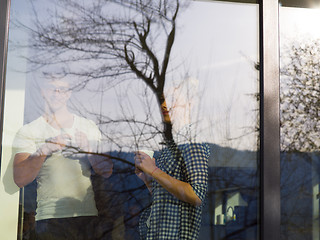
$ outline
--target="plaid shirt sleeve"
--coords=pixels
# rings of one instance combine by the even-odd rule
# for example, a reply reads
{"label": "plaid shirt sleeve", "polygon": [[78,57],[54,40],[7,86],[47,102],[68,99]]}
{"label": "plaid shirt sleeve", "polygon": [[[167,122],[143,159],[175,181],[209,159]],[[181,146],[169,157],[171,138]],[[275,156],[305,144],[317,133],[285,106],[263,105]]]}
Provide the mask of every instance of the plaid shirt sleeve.
{"label": "plaid shirt sleeve", "polygon": [[[140,234],[141,239],[154,240],[182,240],[180,239],[191,240],[198,239],[201,222],[201,218],[202,206],[197,207],[182,201],[176,198],[165,189],[157,182],[153,180],[152,204],[149,215],[147,211],[140,218]],[[156,161],[159,168],[176,179],[189,183],[199,198],[204,202],[207,193],[208,177],[208,169],[209,147],[205,144],[193,143],[177,146],[173,144],[164,149],[159,157]]]}
{"label": "plaid shirt sleeve", "polygon": [[185,176],[186,174],[186,180],[192,187],[197,196],[198,196],[203,203],[205,201],[208,185],[208,160],[210,152],[209,148],[207,144],[193,143],[191,144],[187,144],[183,150],[183,155],[185,166],[186,171]]}

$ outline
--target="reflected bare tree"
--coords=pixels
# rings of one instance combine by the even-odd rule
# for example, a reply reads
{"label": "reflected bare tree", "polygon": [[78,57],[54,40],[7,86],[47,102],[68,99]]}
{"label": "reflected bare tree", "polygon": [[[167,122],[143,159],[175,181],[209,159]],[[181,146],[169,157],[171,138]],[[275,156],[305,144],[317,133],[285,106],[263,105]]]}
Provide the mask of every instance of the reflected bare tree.
{"label": "reflected bare tree", "polygon": [[281,59],[280,111],[281,129],[281,169],[282,173],[281,182],[282,212],[282,234],[284,238],[289,238],[293,235],[303,237],[312,236],[313,220],[314,211],[312,206],[313,202],[314,188],[319,180],[319,150],[320,146],[319,137],[320,123],[319,125],[320,93],[320,60],[319,55],[320,45],[318,39],[304,39],[303,41],[295,40],[291,42],[282,48]]}
{"label": "reflected bare tree", "polygon": [[320,102],[320,58],[318,54],[320,49],[320,45],[318,40],[307,40],[302,43],[297,41],[292,43],[282,54],[281,79],[281,126],[282,136],[281,149],[285,151],[303,151],[308,152],[319,150],[320,146],[319,138],[320,124],[319,120]]}
{"label": "reflected bare tree", "polygon": [[108,86],[113,86],[123,81],[137,78],[143,81],[154,94],[161,112],[162,122],[164,130],[162,132],[165,141],[173,141],[172,124],[169,114],[164,91],[171,52],[175,38],[177,17],[181,8],[186,6],[178,0],[172,1],[163,0],[159,1],[144,0],[140,1],[118,0],[104,1],[82,2],[71,0],[57,0],[52,11],[48,13],[47,21],[42,21],[43,17],[38,15],[36,8],[37,1],[30,1],[34,4],[35,28],[30,28],[32,35],[31,47],[36,54],[32,55],[29,60],[35,68],[47,65],[63,64],[61,71],[65,76],[77,78],[77,88],[82,88],[92,80],[103,79],[107,82]]}

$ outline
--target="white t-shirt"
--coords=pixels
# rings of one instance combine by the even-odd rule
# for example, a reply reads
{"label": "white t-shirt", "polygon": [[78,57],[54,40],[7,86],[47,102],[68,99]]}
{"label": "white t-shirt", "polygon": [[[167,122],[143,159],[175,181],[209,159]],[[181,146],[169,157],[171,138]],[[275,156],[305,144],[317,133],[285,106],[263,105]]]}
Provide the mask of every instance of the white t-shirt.
{"label": "white t-shirt", "polygon": [[[36,220],[82,216],[97,216],[98,214],[94,199],[94,194],[91,183],[90,176],[91,172],[90,168],[90,164],[84,154],[67,154],[60,151],[54,153],[46,159],[37,177],[37,201]],[[46,122],[44,118],[40,117],[34,121],[22,127],[17,134],[15,139],[13,145],[17,153],[27,152],[32,154],[44,143],[46,139],[60,135],[62,133],[66,133],[73,137],[70,145],[75,146],[74,136],[77,131],[85,133],[89,141],[92,151],[98,151],[101,135],[100,131],[93,121],[74,115],[74,120],[72,128],[66,128],[62,131],[54,128]]]}

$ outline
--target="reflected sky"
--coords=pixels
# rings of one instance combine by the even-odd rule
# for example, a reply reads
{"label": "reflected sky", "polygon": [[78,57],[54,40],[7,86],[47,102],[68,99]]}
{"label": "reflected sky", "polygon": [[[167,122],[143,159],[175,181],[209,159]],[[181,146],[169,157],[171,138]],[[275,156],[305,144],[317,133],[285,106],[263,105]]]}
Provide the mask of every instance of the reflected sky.
{"label": "reflected sky", "polygon": [[312,9],[291,8],[287,7],[281,7],[279,16],[280,18],[280,30],[281,36],[280,43],[284,44],[288,41],[295,39],[301,40],[311,38],[320,38],[320,30],[318,26],[318,23],[320,19],[320,8]]}

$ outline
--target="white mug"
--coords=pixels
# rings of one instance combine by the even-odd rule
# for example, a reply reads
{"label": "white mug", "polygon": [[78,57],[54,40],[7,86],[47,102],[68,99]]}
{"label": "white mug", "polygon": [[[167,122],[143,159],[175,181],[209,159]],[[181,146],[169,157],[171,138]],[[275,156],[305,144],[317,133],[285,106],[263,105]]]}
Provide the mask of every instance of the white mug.
{"label": "white mug", "polygon": [[138,150],[138,152],[142,152],[146,154],[152,159],[154,154],[154,151],[141,149],[142,150]]}

